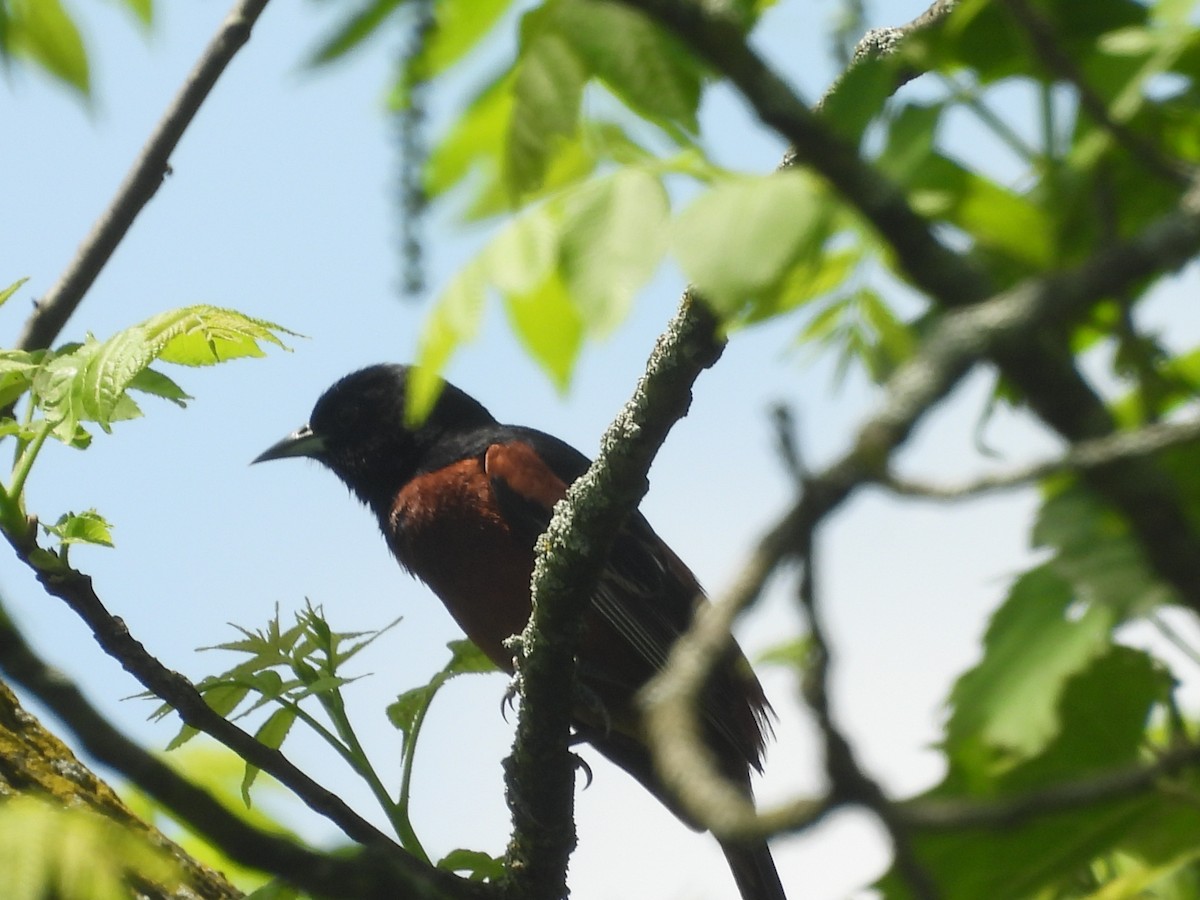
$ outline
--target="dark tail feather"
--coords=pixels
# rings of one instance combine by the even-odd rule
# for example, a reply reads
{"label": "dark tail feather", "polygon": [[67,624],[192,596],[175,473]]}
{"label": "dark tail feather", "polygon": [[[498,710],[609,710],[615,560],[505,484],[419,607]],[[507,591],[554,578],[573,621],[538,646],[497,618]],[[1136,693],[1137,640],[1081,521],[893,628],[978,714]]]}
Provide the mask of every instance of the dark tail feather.
{"label": "dark tail feather", "polygon": [[786,896],[767,843],[765,841],[751,844],[721,842],[721,847],[725,855],[741,896],[743,900],[787,900]]}

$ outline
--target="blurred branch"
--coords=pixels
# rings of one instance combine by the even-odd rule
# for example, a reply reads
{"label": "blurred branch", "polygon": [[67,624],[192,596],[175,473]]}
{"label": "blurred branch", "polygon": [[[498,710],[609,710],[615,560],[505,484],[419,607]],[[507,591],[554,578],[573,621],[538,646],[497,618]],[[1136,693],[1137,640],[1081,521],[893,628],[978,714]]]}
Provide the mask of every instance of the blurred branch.
{"label": "blurred branch", "polygon": [[806,616],[809,632],[810,652],[802,685],[802,693],[815,719],[823,739],[827,772],[830,782],[830,796],[837,804],[856,803],[872,811],[887,830],[892,843],[896,868],[917,900],[936,900],[941,894],[931,875],[916,857],[909,832],[899,815],[897,808],[886,795],[881,786],[860,767],[848,740],[835,721],[829,700],[828,681],[831,653],[817,601],[813,531],[807,530],[797,553],[803,561],[799,589],[800,605]]}
{"label": "blurred branch", "polygon": [[1067,811],[1101,802],[1135,796],[1154,787],[1164,778],[1200,763],[1200,745],[1190,744],[1166,751],[1152,764],[1127,768],[1069,781],[1064,781],[1047,788],[993,801],[919,799],[900,805],[900,818],[908,828],[932,831],[954,831],[967,828],[1005,829],[1037,816]]}
{"label": "blurred branch", "polygon": [[934,500],[958,500],[1026,485],[1058,473],[1094,468],[1121,459],[1149,456],[1164,449],[1200,440],[1200,420],[1173,423],[1155,424],[1133,431],[1119,432],[1106,437],[1080,442],[1061,457],[1016,468],[1008,472],[992,474],[958,484],[935,484],[888,474],[878,479],[878,483],[896,493],[908,496]]}
{"label": "blurred branch", "polygon": [[188,76],[178,94],[167,109],[112,200],[77,250],[74,258],[55,284],[36,304],[17,342],[17,349],[29,350],[50,347],[122,240],[138,214],[152,198],[169,172],[169,157],[219,77],[237,52],[248,41],[253,26],[269,0],[238,0]]}
{"label": "blurred branch", "polygon": [[[945,311],[973,306],[998,293],[991,279],[968,255],[956,252],[937,238],[929,221],[915,212],[901,191],[832,131],[749,46],[738,23],[710,14],[705,6],[676,0],[620,0],[650,15],[682,38],[740,91],[762,122],[793,143],[796,160],[823,176],[877,231],[890,248],[906,277]],[[1154,572],[1175,589],[1185,604],[1200,614],[1200,540],[1179,502],[1179,492],[1169,477],[1148,460],[1132,457],[1086,470],[1085,482],[1124,514]],[[1105,404],[1077,370],[1065,340],[1071,317],[1063,314],[1051,327],[1022,343],[998,343],[989,351],[1007,379],[1023,393],[1032,410],[1071,443],[1114,432],[1116,426]],[[1076,299],[1064,299],[1062,311],[1080,312],[1079,298],[1094,298],[1135,281],[1177,269],[1200,250],[1200,223],[1194,182],[1182,195],[1175,214],[1163,217],[1135,240],[1105,246],[1073,275],[1048,275],[1040,281],[1080,292]],[[952,8],[953,3],[937,2],[918,21],[936,20]]]}
{"label": "blurred branch", "polygon": [[790,511],[762,538],[731,588],[710,606],[699,610],[692,628],[676,644],[666,666],[644,693],[649,741],[665,780],[694,818],[721,835],[744,839],[808,827],[827,808],[848,800],[833,793],[821,800],[802,800],[756,816],[749,804],[713,803],[717,792],[706,783],[725,779],[698,750],[691,738],[699,733],[694,703],[729,636],[735,616],[758,598],[770,577],[786,563],[803,563],[818,525],[861,485],[878,480],[919,420],[980,360],[1007,347],[1018,346],[1102,296],[1142,276],[1155,263],[1164,267],[1200,248],[1200,186],[1188,192],[1177,210],[1159,219],[1135,239],[1111,247],[1076,269],[1026,281],[983,303],[942,315],[915,355],[886,382],[883,406],[860,427],[852,447],[830,467],[805,481],[802,495]]}
{"label": "blurred branch", "polygon": [[[7,800],[15,795],[40,797],[60,808],[87,809],[105,817],[129,832],[143,837],[147,843],[174,861],[178,877],[162,883],[151,883],[138,872],[138,896],[150,900],[233,900],[244,895],[219,873],[196,861],[160,831],[137,817],[105,782],[75,757],[72,751],[22,707],[7,685],[0,681],[0,795]],[[8,628],[0,623],[0,665],[8,672]]]}
{"label": "blurred branch", "polygon": [[1051,23],[1026,0],[1001,0],[1004,5],[1024,32],[1034,52],[1042,64],[1053,76],[1071,85],[1075,89],[1081,108],[1120,145],[1152,172],[1179,187],[1186,187],[1192,177],[1188,167],[1163,153],[1161,149],[1122,123],[1113,119],[1106,104],[1091,88],[1082,72],[1068,54],[1064,51]]}

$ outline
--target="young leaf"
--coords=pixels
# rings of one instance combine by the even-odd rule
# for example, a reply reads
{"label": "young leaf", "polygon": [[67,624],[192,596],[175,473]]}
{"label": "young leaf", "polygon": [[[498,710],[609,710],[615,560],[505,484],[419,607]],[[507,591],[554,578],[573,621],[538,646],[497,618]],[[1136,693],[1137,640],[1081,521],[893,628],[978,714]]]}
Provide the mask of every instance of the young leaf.
{"label": "young leaf", "polygon": [[28,277],[23,277],[0,291],[0,305],[3,305],[9,299],[29,280]]}
{"label": "young leaf", "polygon": [[61,516],[54,525],[41,524],[44,531],[57,537],[61,545],[68,545],[82,543],[94,544],[109,547],[113,546],[109,523],[94,510],[90,509],[78,514],[67,513]]}
{"label": "young leaf", "polygon": [[[281,707],[274,712],[255,733],[255,737],[261,742],[272,749],[279,749],[296,720],[296,711],[287,707]],[[251,805],[250,789],[260,772],[259,768],[247,762],[241,785],[242,800],[249,809]]]}
{"label": "young leaf", "polygon": [[343,20],[312,54],[309,60],[309,65],[314,66],[325,64],[340,58],[380,31],[380,26],[396,12],[403,4],[404,0],[373,0],[357,10]]}

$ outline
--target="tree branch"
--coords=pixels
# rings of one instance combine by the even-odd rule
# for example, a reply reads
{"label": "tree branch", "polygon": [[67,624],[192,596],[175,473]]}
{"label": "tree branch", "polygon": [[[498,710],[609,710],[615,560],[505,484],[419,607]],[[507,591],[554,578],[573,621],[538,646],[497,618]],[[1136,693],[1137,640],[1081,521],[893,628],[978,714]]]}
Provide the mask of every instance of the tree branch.
{"label": "tree branch", "polygon": [[[748,45],[738,23],[711,15],[703,5],[677,0],[620,0],[643,11],[676,33],[740,90],[762,122],[793,143],[797,160],[823,176],[875,229],[896,255],[898,264],[908,278],[946,311],[977,304],[996,292],[991,280],[967,255],[956,253],[936,238],[929,221],[916,214],[896,185],[880,174],[834,133]],[[1200,614],[1200,542],[1179,502],[1179,492],[1169,477],[1149,461],[1132,458],[1085,471],[1085,482],[1125,515],[1142,550],[1157,575],[1173,587],[1187,606]],[[1065,343],[1066,320],[1058,331],[1047,330],[1021,345],[998,345],[992,355],[1007,379],[1023,393],[1034,412],[1070,442],[1100,437],[1116,430],[1106,406],[1077,371]],[[1173,270],[1197,252],[1194,218],[1174,224],[1181,226],[1175,240],[1150,240],[1162,252],[1146,254],[1131,242],[1115,245],[1126,258],[1112,263],[1117,270],[1139,265],[1142,277]],[[1194,205],[1194,187],[1188,189],[1180,206]],[[1096,257],[1091,267],[1102,276],[1104,261]],[[948,4],[934,4],[944,12]]]}
{"label": "tree branch", "polygon": [[698,613],[691,629],[676,644],[666,666],[644,693],[649,741],[665,780],[694,818],[720,835],[745,839],[810,826],[837,797],[797,801],[783,808],[755,815],[749,803],[732,804],[731,784],[713,788],[724,777],[699,750],[694,739],[699,733],[695,701],[729,636],[736,616],[759,597],[771,575],[787,562],[802,562],[818,525],[860,486],[881,478],[893,453],[902,445],[921,417],[967,373],[974,363],[1007,347],[1020,346],[1038,333],[1073,316],[1087,304],[1139,278],[1156,266],[1168,267],[1200,249],[1200,190],[1198,186],[1185,195],[1177,210],[1154,223],[1135,239],[1109,248],[1075,270],[1030,280],[985,302],[943,315],[912,359],[901,366],[886,385],[883,406],[862,425],[851,448],[823,472],[807,480],[799,501],[761,540],[732,587],[715,602]]}
{"label": "tree branch", "polygon": [[[230,812],[209,793],[183,777],[121,733],[91,705],[75,683],[40,659],[0,608],[0,670],[42,702],[65,723],[85,751],[96,760],[114,769],[237,863],[278,876],[317,895],[371,897],[403,888],[420,894],[460,898],[488,896],[483,889],[398,854],[389,854],[383,869],[387,879],[374,885],[360,873],[360,862],[354,858],[332,857],[308,849],[285,838],[262,831]],[[190,869],[197,866],[189,857],[181,856]]]}
{"label": "tree branch", "polygon": [[18,340],[17,349],[29,350],[49,347],[79,304],[131,226],[135,218],[155,194],[169,170],[168,160],[199,108],[233,57],[248,40],[252,28],[269,0],[238,0],[192,70],[131,168],[112,201],[77,250],[74,258],[55,284],[37,303]]}
{"label": "tree branch", "polygon": [[1200,441],[1200,419],[1175,423],[1161,423],[1076,444],[1061,457],[1021,466],[1010,471],[991,474],[957,484],[937,484],[907,478],[888,473],[877,482],[895,493],[907,496],[942,501],[965,499],[1029,484],[1062,472],[1087,470],[1125,459],[1147,457],[1167,448]]}
{"label": "tree branch", "polygon": [[184,722],[213,737],[253,765],[272,775],[289,788],[312,809],[334,822],[348,837],[365,845],[380,847],[399,857],[408,858],[393,841],[357,814],[341,799],[315,782],[286,759],[280,751],[268,747],[212,710],[191,682],[179,673],[168,669],[132,636],[122,620],[110,614],[96,593],[89,577],[63,564],[46,564],[41,558],[51,555],[33,543],[32,530],[25,543],[9,538],[19,559],[33,570],[47,593],[64,601],[88,626],[98,644],[149,691],[174,708]]}
{"label": "tree branch", "polygon": [[523,700],[513,754],[506,764],[506,780],[514,827],[507,858],[511,896],[533,898],[562,896],[566,863],[575,841],[572,823],[574,763],[566,745],[574,692],[563,685],[574,685],[574,665],[582,608],[593,588],[618,530],[646,493],[648,467],[673,424],[686,413],[691,401],[691,388],[698,374],[717,360],[723,348],[712,314],[688,293],[678,313],[657,343],[635,393],[602,437],[600,451],[590,469],[570,487],[567,498],[557,505],[550,525],[540,541],[532,584],[533,614],[521,640]]}

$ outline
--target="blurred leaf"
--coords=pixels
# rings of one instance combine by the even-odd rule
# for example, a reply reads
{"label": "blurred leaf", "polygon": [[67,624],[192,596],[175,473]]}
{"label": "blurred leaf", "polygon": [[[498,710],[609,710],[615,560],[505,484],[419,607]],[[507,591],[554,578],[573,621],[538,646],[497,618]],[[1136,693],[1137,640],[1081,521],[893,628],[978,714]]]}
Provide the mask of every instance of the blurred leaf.
{"label": "blurred leaf", "polygon": [[440,196],[459,183],[476,168],[484,167],[486,177],[493,181],[498,177],[501,164],[501,155],[514,106],[513,77],[507,73],[489,84],[474,98],[431,152],[426,168],[425,189],[431,198]]}
{"label": "blurred leaf", "polygon": [[559,255],[560,272],[567,292],[590,333],[603,336],[625,319],[636,294],[657,270],[665,249],[669,204],[666,192],[658,179],[641,169],[626,167],[612,176],[586,185],[565,200],[563,230]]}
{"label": "blurred leaf", "polygon": [[702,71],[694,58],[672,37],[636,9],[606,0],[563,0],[555,7],[554,22],[585,62],[590,74],[600,79],[623,102],[638,114],[668,129],[682,127],[691,132],[699,130],[696,116],[699,103]]}
{"label": "blurred leaf", "polygon": [[437,868],[458,873],[466,873],[469,880],[499,882],[506,875],[503,857],[493,857],[481,851],[462,849],[454,849],[437,862]]}
{"label": "blurred leaf", "polygon": [[1090,491],[1078,485],[1073,485],[1048,498],[1039,513],[1032,537],[1035,546],[1050,546],[1058,551],[1048,564],[1072,585],[1076,597],[1081,603],[1102,605],[1111,608],[1119,619],[1147,612],[1172,600],[1172,594],[1147,566],[1143,553],[1131,535],[1123,518],[1105,505]]}
{"label": "blurred leaf", "polygon": [[8,44],[15,53],[29,58],[49,73],[78,91],[84,98],[90,95],[90,79],[87,53],[77,26],[58,0],[8,0],[6,29]]}
{"label": "blurred leaf", "polygon": [[323,65],[340,58],[377,33],[381,25],[400,9],[405,0],[371,0],[343,20],[322,42],[310,56],[309,65]]}
{"label": "blurred leaf", "polygon": [[551,8],[537,7],[522,18],[520,55],[513,87],[513,105],[508,126],[504,160],[505,183],[512,197],[519,197],[540,187],[553,155],[560,143],[576,133],[583,87],[587,77],[587,72],[575,46],[553,23]]}
{"label": "blurred leaf", "polygon": [[999,253],[1032,269],[1043,269],[1051,266],[1055,258],[1055,232],[1047,213],[1029,200],[942,156],[932,154],[913,172],[909,184],[910,200],[916,211],[931,218],[946,220],[975,238],[981,246]]}
{"label": "blurred leaf", "polygon": [[556,272],[525,293],[507,293],[505,307],[515,334],[553,382],[561,390],[565,390],[569,383],[582,343],[584,332],[583,322],[563,282]]}
{"label": "blurred leaf", "polygon": [[143,26],[150,26],[153,22],[153,0],[121,0],[122,4],[131,11]]}
{"label": "blurred leaf", "polygon": [[459,346],[474,339],[482,321],[486,298],[486,266],[484,260],[477,258],[457,273],[438,299],[425,321],[419,338],[415,365],[407,382],[406,417],[410,423],[423,421],[431,410],[441,390],[442,383],[440,374],[451,356]]}
{"label": "blurred leaf", "polygon": [[[1048,890],[1054,886],[1069,887],[1094,858],[1132,840],[1193,842],[1200,818],[1194,806],[1164,792],[1149,791],[1129,797],[1124,796],[1060,812],[1047,812],[1006,827],[983,832],[967,828],[915,836],[914,851],[947,900],[1027,900],[1032,897],[1070,896]],[[1105,773],[1138,761],[1150,710],[1167,692],[1166,680],[1146,653],[1114,645],[1067,681],[1057,711],[1063,726],[1053,741],[1037,756],[992,779],[973,782],[965,797],[1002,797],[1072,779]],[[892,871],[877,886],[887,900],[907,900],[912,896],[905,882]],[[944,799],[964,796],[962,774],[957,772],[927,797]]]}
{"label": "blurred leaf", "polygon": [[445,71],[464,57],[489,33],[500,18],[513,4],[512,0],[436,0],[434,13],[436,23],[418,67],[427,76],[433,76]]}
{"label": "blurred leaf", "polygon": [[0,406],[8,406],[14,403],[31,388],[35,377],[46,356],[46,351],[0,350]]}
{"label": "blurred leaf", "polygon": [[823,100],[819,112],[820,117],[844,140],[853,146],[858,146],[868,126],[880,113],[895,90],[899,67],[904,57],[895,55],[864,59],[842,75]]}
{"label": "blurred leaf", "polygon": [[801,172],[787,170],[759,178],[738,177],[719,184],[684,210],[676,220],[672,233],[672,250],[688,278],[721,316],[732,317],[747,303],[761,302],[779,289],[790,269],[804,259],[811,259],[819,253],[827,233],[827,201],[822,190]]}
{"label": "blurred leaf", "polygon": [[28,277],[23,277],[13,283],[6,288],[0,290],[0,305],[2,305],[8,300],[29,280]]}
{"label": "blurred leaf", "polygon": [[63,808],[31,796],[13,796],[0,803],[0,890],[6,900],[41,900],[52,897],[74,900],[129,900],[129,881],[179,886],[181,873],[173,860],[163,851],[153,846],[144,834],[89,810]]}
{"label": "blurred leaf", "polygon": [[991,779],[1017,763],[1042,751],[1060,731],[1059,713],[1061,693],[1066,682],[1108,649],[1116,617],[1112,609],[1096,604],[1075,615],[1075,596],[1069,584],[1045,564],[1023,574],[1014,582],[1002,606],[993,614],[983,641],[984,655],[978,664],[959,678],[950,695],[951,714],[946,726],[945,752],[972,777]]}

